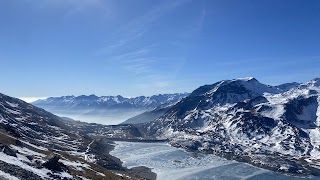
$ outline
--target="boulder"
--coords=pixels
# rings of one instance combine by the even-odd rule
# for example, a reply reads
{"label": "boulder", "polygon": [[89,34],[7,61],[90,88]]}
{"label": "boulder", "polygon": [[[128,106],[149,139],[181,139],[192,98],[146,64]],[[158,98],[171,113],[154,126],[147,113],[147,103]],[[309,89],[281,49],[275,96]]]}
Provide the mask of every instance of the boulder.
{"label": "boulder", "polygon": [[59,162],[60,157],[56,156],[53,156],[53,157],[48,160],[48,161],[43,164],[43,166],[50,170],[58,172],[68,171],[67,165],[66,167],[63,163]]}
{"label": "boulder", "polygon": [[3,152],[8,155],[10,156],[17,157],[16,152],[17,151],[12,150],[9,146],[5,145],[0,145],[1,152]]}

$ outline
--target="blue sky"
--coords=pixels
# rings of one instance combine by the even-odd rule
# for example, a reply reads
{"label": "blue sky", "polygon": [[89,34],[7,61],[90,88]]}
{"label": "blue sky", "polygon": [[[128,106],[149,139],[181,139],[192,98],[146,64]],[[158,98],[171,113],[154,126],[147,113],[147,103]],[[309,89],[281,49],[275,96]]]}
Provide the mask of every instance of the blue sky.
{"label": "blue sky", "polygon": [[0,74],[1,92],[15,97],[39,97],[88,94],[132,96],[179,92],[190,92],[199,86],[212,83],[224,79],[252,76],[264,83],[275,84],[294,81],[303,82],[320,76],[320,0],[218,0],[71,0],[1,0],[0,5]]}

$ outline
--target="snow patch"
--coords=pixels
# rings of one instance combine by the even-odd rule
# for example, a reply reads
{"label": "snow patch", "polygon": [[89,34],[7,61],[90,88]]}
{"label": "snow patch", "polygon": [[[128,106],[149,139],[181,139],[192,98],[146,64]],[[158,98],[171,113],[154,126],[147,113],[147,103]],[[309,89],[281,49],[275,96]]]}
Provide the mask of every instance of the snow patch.
{"label": "snow patch", "polygon": [[319,108],[318,104],[311,104],[307,106],[304,106],[301,114],[297,114],[297,118],[301,120],[308,121],[316,122],[317,124],[317,113],[316,113]]}
{"label": "snow patch", "polygon": [[18,110],[14,110],[4,107],[7,112],[13,114],[17,115],[21,115],[21,112]]}
{"label": "snow patch", "polygon": [[318,100],[318,105],[316,115],[317,116],[316,123],[319,128],[320,124],[320,96],[318,96],[317,102]]}
{"label": "snow patch", "polygon": [[66,172],[61,172],[59,173],[55,173],[53,174],[59,176],[63,178],[73,179],[73,176]]}
{"label": "snow patch", "polygon": [[105,177],[106,175],[102,173],[98,172],[96,172],[97,175]]}
{"label": "snow patch", "polygon": [[26,141],[20,140],[22,142],[25,144],[26,144],[36,149],[43,151],[48,151],[48,149],[43,147],[34,145]]}
{"label": "snow patch", "polygon": [[253,77],[244,77],[242,78],[237,78],[237,80],[248,81],[253,80],[255,78]]}
{"label": "snow patch", "polygon": [[17,108],[19,105],[16,103],[11,103],[7,101],[5,102],[10,106],[14,108]]}
{"label": "snow patch", "polygon": [[0,170],[0,180],[1,178],[1,177],[9,180],[18,180],[20,179],[16,177],[4,172]]}
{"label": "snow patch", "polygon": [[35,168],[29,165],[22,162],[22,161],[15,157],[4,154],[6,153],[0,152],[0,160],[9,164],[15,165],[21,167],[21,168],[31,172],[45,179],[50,177],[46,174],[52,171],[49,170],[44,168],[40,169]]}
{"label": "snow patch", "polygon": [[284,106],[280,104],[276,105],[273,105],[271,110],[270,111],[266,111],[262,112],[262,115],[266,117],[272,118],[278,120],[282,119],[281,118],[281,117],[285,112]]}
{"label": "snow patch", "polygon": [[79,171],[83,171],[83,167],[84,168],[88,169],[90,166],[90,165],[84,163],[78,162],[72,162],[68,160],[60,160],[62,159],[58,160],[62,163],[67,166],[70,166]]}
{"label": "snow patch", "polygon": [[31,155],[41,157],[46,157],[46,155],[41,153],[36,152],[24,147],[21,147],[23,148],[14,145],[10,145],[10,149],[11,148],[18,151],[20,153],[26,155]]}

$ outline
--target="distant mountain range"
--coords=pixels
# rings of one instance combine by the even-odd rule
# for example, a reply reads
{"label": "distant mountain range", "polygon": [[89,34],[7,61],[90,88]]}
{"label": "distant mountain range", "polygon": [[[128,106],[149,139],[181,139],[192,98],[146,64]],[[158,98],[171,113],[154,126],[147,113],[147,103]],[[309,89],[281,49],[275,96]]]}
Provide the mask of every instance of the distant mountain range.
{"label": "distant mountain range", "polygon": [[161,94],[147,97],[145,96],[141,96],[133,98],[127,98],[120,96],[103,96],[99,97],[94,95],[84,96],[86,95],[78,96],[73,96],[51,97],[43,100],[39,100],[31,103],[36,106],[44,109],[57,115],[62,116],[69,117],[73,119],[104,124],[117,124],[122,122],[132,117],[142,113],[146,111],[151,110],[161,105],[166,104],[172,104],[176,103],[189,94],[187,93],[176,93],[174,94]]}
{"label": "distant mountain range", "polygon": [[141,124],[140,129],[145,137],[154,137],[160,139],[169,139],[172,145],[190,150],[206,152],[219,154],[225,157],[247,162],[262,167],[278,171],[283,171],[297,174],[301,173],[306,174],[320,174],[320,79],[316,78],[306,83],[289,83],[277,86],[264,85],[254,78],[241,78],[243,79],[226,80],[220,81],[211,85],[204,85],[195,90],[188,96],[179,102],[165,110],[164,114],[148,123]]}

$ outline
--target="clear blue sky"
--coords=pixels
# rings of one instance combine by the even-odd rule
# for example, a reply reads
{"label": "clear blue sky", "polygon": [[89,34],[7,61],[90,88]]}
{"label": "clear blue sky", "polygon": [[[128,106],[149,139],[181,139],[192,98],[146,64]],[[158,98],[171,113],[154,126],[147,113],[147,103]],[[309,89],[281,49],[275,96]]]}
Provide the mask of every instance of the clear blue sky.
{"label": "clear blue sky", "polygon": [[320,0],[182,0],[178,1],[170,0],[0,0],[0,92],[17,97],[39,97],[88,94],[132,96],[179,92],[190,92],[202,84],[210,84],[223,79],[252,76],[264,83],[275,84],[294,81],[303,82],[320,76]]}

